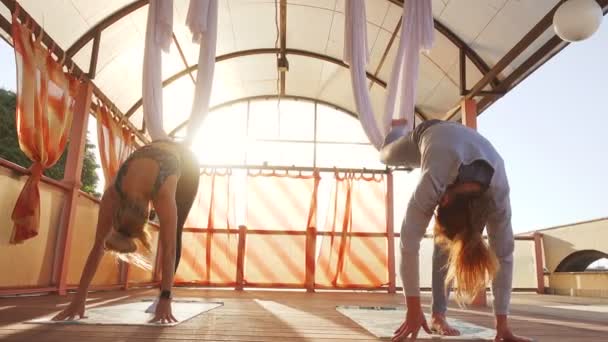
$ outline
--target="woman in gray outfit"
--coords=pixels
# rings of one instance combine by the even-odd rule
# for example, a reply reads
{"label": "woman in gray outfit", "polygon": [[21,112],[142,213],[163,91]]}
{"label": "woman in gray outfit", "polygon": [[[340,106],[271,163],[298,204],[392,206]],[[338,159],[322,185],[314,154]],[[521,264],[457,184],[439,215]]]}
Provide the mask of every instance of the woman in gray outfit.
{"label": "woman in gray outfit", "polygon": [[[431,334],[421,309],[419,283],[419,250],[421,241],[431,218],[435,214],[435,243],[432,268],[433,309],[431,327],[434,332],[446,335],[459,335],[458,331],[449,326],[445,318],[449,285],[455,280],[458,284],[455,297],[459,303],[468,302],[486,287],[486,274],[492,281],[493,302],[496,319],[497,341],[531,341],[512,334],[507,322],[512,280],[514,238],[511,225],[511,213],[508,184],[503,160],[490,143],[476,131],[457,123],[429,119],[405,136],[394,140],[389,136],[382,151],[382,162],[389,164],[421,169],[421,178],[409,202],[401,231],[401,264],[400,269],[407,305],[407,314],[404,322],[396,332],[393,340],[400,340],[409,336],[415,339],[421,327]],[[489,249],[482,237],[483,227],[487,227]]]}

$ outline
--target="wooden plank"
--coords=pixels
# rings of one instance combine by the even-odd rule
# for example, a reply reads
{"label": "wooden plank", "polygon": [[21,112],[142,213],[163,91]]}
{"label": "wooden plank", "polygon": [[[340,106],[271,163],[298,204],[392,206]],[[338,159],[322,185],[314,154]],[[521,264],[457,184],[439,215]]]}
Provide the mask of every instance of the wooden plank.
{"label": "wooden plank", "polygon": [[[348,318],[335,310],[336,305],[403,306],[403,296],[399,294],[375,293],[369,294],[349,292],[325,292],[309,293],[303,292],[233,291],[211,290],[197,291],[175,289],[176,297],[199,297],[204,300],[224,302],[224,306],[201,315],[172,328],[124,326],[70,325],[35,325],[22,323],[27,320],[57,311],[70,301],[65,298],[51,296],[3,299],[0,305],[0,338],[4,341],[118,341],[151,341],[155,340],[178,341],[272,341],[280,340],[299,341],[359,341],[376,340],[373,336]],[[576,302],[580,304],[599,305],[607,304],[608,300],[596,298],[577,298],[523,294],[514,294],[510,324],[515,333],[544,341],[565,340],[604,341],[607,329],[601,316],[607,317],[608,313],[597,313],[595,320],[584,318],[577,312],[566,310],[559,311],[549,308],[540,313],[532,311],[557,302]],[[156,294],[154,290],[131,290],[127,292],[117,291],[91,294],[89,304],[104,305],[136,301],[142,298],[152,298]],[[461,309],[452,302],[449,311],[450,317],[467,321],[482,326],[493,327],[493,313],[488,309]],[[423,308],[430,311],[430,296],[422,294]],[[121,301],[110,302],[113,298],[130,295]]]}

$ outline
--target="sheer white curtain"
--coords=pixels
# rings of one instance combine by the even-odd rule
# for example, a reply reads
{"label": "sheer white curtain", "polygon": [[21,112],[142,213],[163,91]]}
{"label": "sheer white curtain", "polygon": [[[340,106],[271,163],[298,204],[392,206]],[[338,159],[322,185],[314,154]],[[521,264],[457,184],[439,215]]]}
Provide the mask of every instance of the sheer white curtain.
{"label": "sheer white curtain", "polygon": [[393,128],[397,132],[391,132],[391,136],[396,135],[404,135],[413,128],[414,120],[414,111],[419,63],[419,54],[421,50],[431,50],[434,38],[434,26],[432,13],[431,0],[405,0],[403,6],[402,23],[397,53],[388,85],[388,92],[383,116],[378,120],[373,111],[367,86],[366,67],[368,56],[365,4],[364,0],[349,0],[345,3],[346,8],[344,61],[350,64],[352,88],[360,120],[367,135],[373,145],[380,151],[384,143],[384,138],[391,129],[391,121],[395,119],[405,123]]}
{"label": "sheer white curtain", "polygon": [[[172,41],[173,15],[173,0],[150,0],[147,23],[144,57],[142,96],[144,118],[148,132],[153,140],[170,139],[163,127],[162,70],[162,51],[168,52]],[[188,142],[191,142],[193,136],[208,112],[209,102],[212,86],[214,72],[217,34],[217,18],[218,4],[217,0],[190,0],[186,23],[193,36],[193,42],[198,43],[200,47],[198,65],[198,71],[192,110],[188,128]]]}

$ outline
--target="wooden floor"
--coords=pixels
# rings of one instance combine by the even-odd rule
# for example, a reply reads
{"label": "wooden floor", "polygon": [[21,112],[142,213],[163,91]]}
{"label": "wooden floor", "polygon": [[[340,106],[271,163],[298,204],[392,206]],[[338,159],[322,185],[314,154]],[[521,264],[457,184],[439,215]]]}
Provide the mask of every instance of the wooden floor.
{"label": "wooden floor", "polygon": [[[312,294],[300,292],[210,290],[204,289],[178,289],[177,297],[197,297],[224,302],[224,306],[194,318],[175,327],[138,327],[116,326],[23,324],[27,320],[58,311],[70,299],[53,295],[30,297],[0,298],[0,341],[109,341],[113,342],[126,341],[289,341],[375,341],[374,337],[335,310],[335,305],[402,305],[402,295],[363,292],[353,293],[324,292]],[[608,300],[514,294],[512,309],[512,326],[517,333],[535,338],[539,341],[608,341]],[[155,296],[156,289],[91,293],[89,305],[109,305]],[[494,326],[491,310],[464,310],[452,305],[449,316],[489,327]],[[424,309],[428,311],[429,298],[424,297]]]}

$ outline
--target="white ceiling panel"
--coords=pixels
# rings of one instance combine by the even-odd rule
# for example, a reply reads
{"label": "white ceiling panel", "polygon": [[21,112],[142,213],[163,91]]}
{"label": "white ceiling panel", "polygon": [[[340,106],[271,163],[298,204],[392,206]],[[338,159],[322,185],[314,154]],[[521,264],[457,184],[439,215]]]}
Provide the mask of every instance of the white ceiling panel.
{"label": "white ceiling panel", "polygon": [[440,118],[444,117],[446,112],[453,107],[460,97],[458,86],[454,85],[452,81],[445,77],[432,92],[427,97],[424,102],[418,103],[418,106],[422,112],[430,118]]}
{"label": "white ceiling panel", "polygon": [[[558,0],[550,0],[518,1],[510,0],[488,25],[475,41],[471,45],[478,53],[489,65],[493,65],[498,61],[514,46],[557,4]],[[510,66],[502,73],[507,74],[514,69]],[[528,52],[523,54],[524,58],[532,53]]]}
{"label": "white ceiling panel", "polygon": [[[435,18],[471,47],[490,68],[499,60],[557,4],[559,0],[433,0],[433,13]],[[144,39],[148,9],[146,5],[116,22],[102,32],[95,84],[123,111],[127,111],[141,96],[141,91]],[[287,47],[327,55],[342,61],[344,32],[344,0],[288,0],[287,15]],[[274,48],[277,35],[278,8],[272,0],[219,0],[217,56],[252,49]],[[125,6],[133,4],[135,0],[113,0],[101,1],[79,0],[20,0],[19,2],[62,48],[66,49],[93,26]],[[436,30],[434,47],[428,55],[421,56],[417,104],[425,113],[441,117],[459,101],[459,49]],[[275,54],[260,54],[239,57],[216,64],[211,104],[217,105],[227,101],[250,96],[277,94],[277,73]],[[349,69],[321,60],[297,55],[288,55],[291,67],[286,77],[286,90],[288,94],[324,99],[355,112]],[[388,0],[365,0],[370,58],[366,71],[375,74],[402,13],[402,8]],[[178,114],[167,119],[168,126],[175,125],[190,111],[193,81],[186,75],[166,89],[165,106]],[[199,46],[193,43],[185,22],[188,0],[175,0],[174,5],[174,32],[190,67],[198,62]],[[169,54],[163,54],[162,74],[165,79],[184,69],[185,65],[174,43]],[[501,78],[510,73],[554,35],[550,28],[502,73]],[[388,53],[378,74],[380,80],[389,81],[398,44],[396,39]],[[90,40],[73,58],[83,71],[88,71],[92,45]],[[375,113],[380,113],[384,108],[385,89],[375,84],[370,91]],[[481,78],[481,74],[467,58],[467,85],[469,89]],[[132,117],[136,125],[141,124],[141,109]],[[10,20],[10,15],[4,6],[0,4],[0,14]]]}
{"label": "white ceiling panel", "polygon": [[[287,38],[286,36],[287,47],[311,51],[319,53],[323,53],[325,49],[332,25],[333,11],[321,8],[317,8],[309,6],[293,5],[288,8],[287,15]],[[311,18],[315,18],[315,25],[310,25]]]}
{"label": "white ceiling panel", "polygon": [[286,74],[286,93],[292,95],[296,95],[314,98],[319,93],[319,89],[321,82],[321,75],[324,63],[328,63],[317,59],[308,58],[303,56],[289,55],[290,70]]}
{"label": "white ceiling panel", "polygon": [[36,0],[20,0],[19,5],[27,11],[45,30],[55,41],[62,49],[67,49],[80,35],[88,30],[89,26],[74,6],[70,0],[48,0],[44,1]]}
{"label": "white ceiling panel", "polygon": [[[482,1],[476,0],[460,0],[448,2],[440,17],[437,19],[462,39],[465,43],[469,43],[475,40],[503,7],[508,0],[486,0]],[[529,2],[527,1],[516,1],[519,2]]]}
{"label": "white ceiling panel", "polygon": [[277,30],[275,22],[275,6],[273,2],[264,1],[266,2],[226,0],[229,1],[230,15],[232,23],[232,30],[235,36],[235,40],[236,50],[244,50],[249,49],[274,47],[277,34]]}
{"label": "white ceiling panel", "polygon": [[[102,1],[80,0],[69,0],[77,10],[82,18],[89,26],[93,26],[120,9],[133,2],[130,0],[106,0]],[[49,2],[56,1],[54,0]]]}

